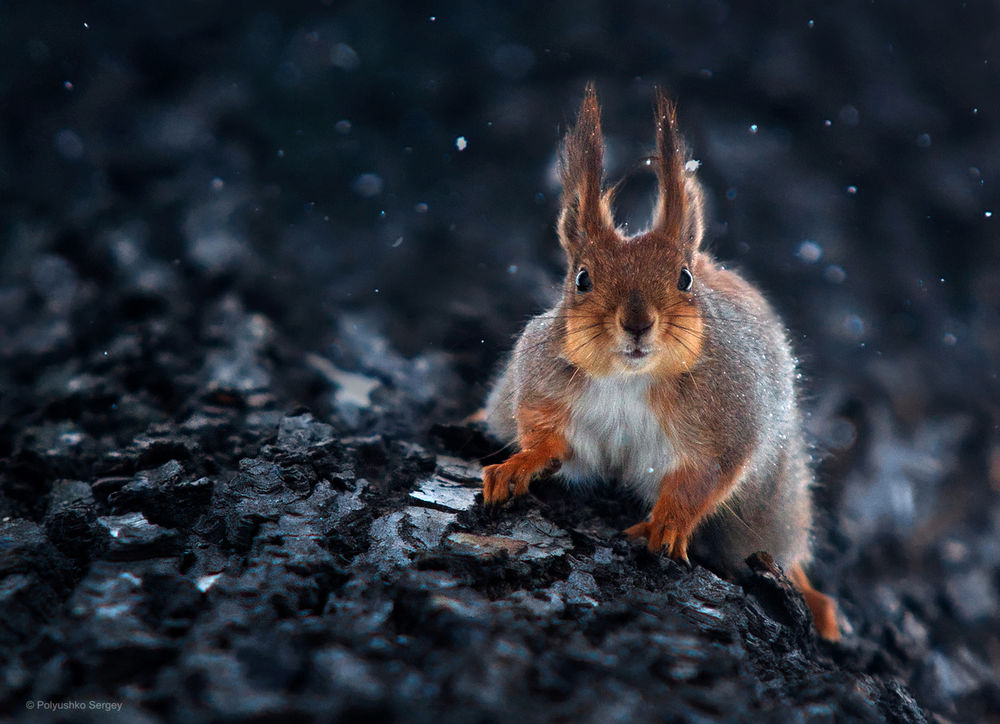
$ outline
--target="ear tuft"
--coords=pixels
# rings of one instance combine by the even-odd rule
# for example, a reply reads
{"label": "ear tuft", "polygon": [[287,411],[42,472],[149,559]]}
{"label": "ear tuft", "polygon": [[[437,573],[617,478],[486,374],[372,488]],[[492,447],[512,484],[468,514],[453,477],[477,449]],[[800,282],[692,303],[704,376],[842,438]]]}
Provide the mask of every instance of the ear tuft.
{"label": "ear tuft", "polygon": [[692,252],[696,251],[700,248],[704,234],[704,195],[700,184],[695,175],[695,169],[686,172],[685,185],[685,193],[686,197],[685,208],[680,237],[682,244]]}
{"label": "ear tuft", "polygon": [[586,87],[584,97],[575,126],[567,133],[563,145],[560,160],[560,170],[563,187],[561,204],[562,208],[558,228],[561,243],[571,258],[578,255],[588,234],[598,236],[593,233],[603,228],[614,228],[607,196],[602,191],[604,143],[601,131],[600,110],[594,85],[591,81]]}
{"label": "ear tuft", "polygon": [[683,165],[686,153],[677,126],[675,105],[663,93],[658,87],[656,93],[656,139],[657,155],[655,161],[655,168],[658,180],[658,194],[653,224],[654,228],[665,232],[672,238],[679,236],[683,221],[686,197]]}
{"label": "ear tuft", "polygon": [[665,96],[661,89],[656,90],[656,136],[657,156],[655,160],[655,167],[658,179],[658,195],[652,228],[666,233],[670,238],[679,240],[681,244],[693,251],[699,247],[703,233],[703,195],[695,174],[698,164],[688,162],[686,146],[678,128],[675,104]]}

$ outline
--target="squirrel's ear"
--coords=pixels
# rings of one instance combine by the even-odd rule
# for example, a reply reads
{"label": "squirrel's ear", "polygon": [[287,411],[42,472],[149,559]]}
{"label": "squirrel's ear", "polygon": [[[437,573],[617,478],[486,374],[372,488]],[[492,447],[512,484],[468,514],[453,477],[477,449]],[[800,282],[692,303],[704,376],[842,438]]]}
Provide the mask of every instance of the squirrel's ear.
{"label": "squirrel's ear", "polygon": [[677,127],[675,105],[657,88],[656,101],[656,138],[657,152],[655,167],[658,179],[657,205],[654,212],[653,229],[664,232],[671,238],[679,239],[683,245],[693,251],[698,249],[702,239],[704,226],[703,215],[703,195],[693,169],[688,170],[686,147]]}
{"label": "squirrel's ear", "polygon": [[704,195],[700,184],[695,176],[696,168],[685,172],[685,190],[686,196],[685,209],[681,231],[681,240],[685,247],[693,252],[699,250],[704,234]]}
{"label": "squirrel's ear", "polygon": [[562,147],[559,166],[562,180],[561,212],[558,224],[558,231],[561,244],[571,258],[577,257],[588,237],[599,237],[602,229],[613,229],[614,224],[610,206],[610,193],[602,193],[603,163],[604,146],[600,123],[600,111],[593,82],[587,84],[584,98],[576,124],[567,134]]}

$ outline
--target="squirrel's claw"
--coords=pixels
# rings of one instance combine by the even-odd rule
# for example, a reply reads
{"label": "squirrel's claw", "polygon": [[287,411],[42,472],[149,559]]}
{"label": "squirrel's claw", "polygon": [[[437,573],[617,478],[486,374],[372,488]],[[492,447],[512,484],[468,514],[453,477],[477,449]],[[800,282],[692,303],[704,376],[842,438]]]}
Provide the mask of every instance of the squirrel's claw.
{"label": "squirrel's claw", "polygon": [[646,538],[648,550],[654,554],[662,550],[673,559],[683,563],[687,566],[691,566],[687,553],[688,541],[688,536],[676,530],[667,527],[663,524],[652,521],[644,521],[627,528],[624,532],[631,541],[640,538]]}
{"label": "squirrel's claw", "polygon": [[484,503],[488,505],[498,504],[503,502],[512,496],[516,497],[528,493],[531,475],[511,459],[504,463],[486,466],[484,470],[483,481],[483,491]]}
{"label": "squirrel's claw", "polygon": [[485,467],[483,473],[483,496],[485,504],[490,505],[501,503],[510,496],[509,483],[509,476],[505,476],[502,464],[489,465]]}

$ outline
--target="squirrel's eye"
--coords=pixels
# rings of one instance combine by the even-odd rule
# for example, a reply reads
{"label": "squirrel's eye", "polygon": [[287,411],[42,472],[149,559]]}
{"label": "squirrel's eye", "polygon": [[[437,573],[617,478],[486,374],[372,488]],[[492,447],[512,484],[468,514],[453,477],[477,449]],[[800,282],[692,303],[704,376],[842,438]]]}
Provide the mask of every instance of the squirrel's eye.
{"label": "squirrel's eye", "polygon": [[690,291],[693,283],[693,277],[690,271],[685,267],[683,267],[680,273],[677,284],[678,289],[685,292]]}
{"label": "squirrel's eye", "polygon": [[588,272],[585,268],[581,268],[576,276],[575,281],[577,291],[582,293],[590,291],[593,287],[593,283]]}

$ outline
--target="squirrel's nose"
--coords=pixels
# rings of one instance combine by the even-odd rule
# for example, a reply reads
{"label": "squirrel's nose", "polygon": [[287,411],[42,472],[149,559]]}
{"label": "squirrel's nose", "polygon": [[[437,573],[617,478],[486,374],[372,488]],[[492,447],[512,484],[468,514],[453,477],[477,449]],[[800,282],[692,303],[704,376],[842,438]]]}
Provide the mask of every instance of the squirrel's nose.
{"label": "squirrel's nose", "polygon": [[630,293],[622,311],[621,327],[638,341],[654,324],[654,319],[639,289],[633,289]]}
{"label": "squirrel's nose", "polygon": [[642,338],[640,337],[652,328],[653,324],[653,320],[649,317],[641,317],[639,318],[628,318],[622,322],[622,328],[637,339]]}

